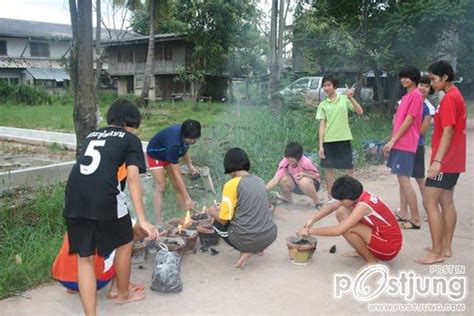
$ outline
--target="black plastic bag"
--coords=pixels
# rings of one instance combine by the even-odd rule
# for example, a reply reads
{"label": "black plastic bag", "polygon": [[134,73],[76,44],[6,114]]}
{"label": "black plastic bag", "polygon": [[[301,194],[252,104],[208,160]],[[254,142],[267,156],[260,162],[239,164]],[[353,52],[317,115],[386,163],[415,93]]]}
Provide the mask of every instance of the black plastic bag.
{"label": "black plastic bag", "polygon": [[170,252],[165,244],[160,243],[161,250],[157,253],[155,263],[154,269],[152,277],[151,289],[155,291],[166,293],[177,293],[181,292],[183,288],[183,284],[180,277],[180,269],[181,257],[175,252]]}

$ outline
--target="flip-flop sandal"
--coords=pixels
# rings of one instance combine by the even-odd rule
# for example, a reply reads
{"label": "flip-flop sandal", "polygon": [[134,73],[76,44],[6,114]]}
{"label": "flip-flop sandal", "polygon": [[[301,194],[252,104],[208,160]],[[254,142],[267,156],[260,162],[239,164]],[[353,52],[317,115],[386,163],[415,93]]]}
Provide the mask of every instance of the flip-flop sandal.
{"label": "flip-flop sandal", "polygon": [[[402,229],[409,229],[418,230],[422,227],[419,225],[414,224],[411,220],[408,220],[405,222],[400,223],[401,230]],[[407,225],[409,224],[410,226]]]}
{"label": "flip-flop sandal", "polygon": [[395,213],[397,214],[394,214],[396,218],[397,221],[403,223],[407,222],[408,220],[403,218],[398,215],[400,214]]}

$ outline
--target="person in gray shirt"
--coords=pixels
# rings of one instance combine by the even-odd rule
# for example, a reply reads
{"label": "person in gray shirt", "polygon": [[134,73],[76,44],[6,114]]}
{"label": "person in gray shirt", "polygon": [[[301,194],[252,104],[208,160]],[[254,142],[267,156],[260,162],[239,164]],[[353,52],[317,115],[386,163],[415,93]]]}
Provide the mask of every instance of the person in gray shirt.
{"label": "person in gray shirt", "polygon": [[260,178],[249,173],[250,167],[250,161],[245,151],[239,148],[232,148],[227,151],[224,158],[224,165],[225,173],[230,175],[231,179],[224,184],[222,196],[222,201],[220,205],[209,208],[208,212],[214,219],[213,230],[227,243],[234,248],[240,251],[240,257],[234,266],[237,268],[243,268],[252,254],[261,254],[268,246],[274,242],[277,236],[277,227],[274,223],[268,200],[264,181]]}

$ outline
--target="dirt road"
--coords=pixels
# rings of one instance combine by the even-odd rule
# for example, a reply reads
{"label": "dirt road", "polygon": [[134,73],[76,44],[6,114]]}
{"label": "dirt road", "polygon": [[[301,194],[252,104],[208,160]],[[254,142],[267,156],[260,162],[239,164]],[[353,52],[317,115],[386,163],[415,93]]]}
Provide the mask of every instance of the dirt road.
{"label": "dirt road", "polygon": [[[276,220],[279,230],[278,238],[262,257],[252,257],[244,271],[232,268],[238,254],[223,243],[216,248],[220,253],[214,257],[207,253],[188,254],[183,260],[181,276],[184,283],[184,290],[178,294],[163,294],[147,290],[147,297],[143,301],[121,306],[107,300],[105,290],[99,292],[98,307],[99,315],[176,314],[276,314],[296,315],[368,313],[368,302],[360,302],[348,294],[337,300],[333,293],[334,288],[333,275],[337,273],[353,273],[363,265],[362,259],[341,257],[340,253],[350,249],[342,238],[319,238],[319,244],[312,263],[306,266],[297,266],[290,263],[285,242],[286,237],[293,234],[303,224],[313,211],[304,199],[293,205],[279,205],[276,212]],[[455,232],[453,257],[446,261],[445,265],[460,265],[466,269],[463,277],[468,278],[469,293],[473,292],[474,270],[472,251],[474,244],[474,207],[473,203],[474,181],[473,158],[468,158],[468,171],[460,177],[455,193],[455,201],[458,212],[458,224]],[[61,315],[80,314],[82,310],[78,296],[67,294],[62,286],[53,283],[27,292],[20,296],[0,301],[0,315]],[[393,276],[402,271],[412,270],[417,276],[430,276],[430,267],[416,264],[412,260],[423,253],[423,247],[430,245],[429,227],[425,222],[420,231],[405,231],[403,248],[396,259],[387,264]],[[398,206],[398,192],[396,180],[385,166],[374,166],[358,172],[357,176],[362,179],[366,189],[378,195],[396,210]],[[151,281],[153,258],[148,258],[143,270],[133,269],[132,280],[149,286]],[[417,296],[411,303],[453,303],[447,296],[430,296],[424,297]],[[379,303],[410,303],[402,297],[384,295],[373,301]],[[465,314],[473,314],[473,295],[458,302],[465,304]],[[474,156],[473,129],[468,132],[468,157]],[[328,252],[331,245],[337,245],[337,251],[334,255]],[[332,217],[324,220],[324,224],[336,223]]]}

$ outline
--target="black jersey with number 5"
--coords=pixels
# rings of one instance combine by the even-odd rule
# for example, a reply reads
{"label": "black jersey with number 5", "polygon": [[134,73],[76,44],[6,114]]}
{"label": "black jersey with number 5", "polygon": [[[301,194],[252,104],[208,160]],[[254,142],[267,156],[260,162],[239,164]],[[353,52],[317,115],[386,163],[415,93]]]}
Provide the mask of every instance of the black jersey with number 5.
{"label": "black jersey with number 5", "polygon": [[67,183],[65,193],[65,205],[63,215],[69,218],[84,218],[96,220],[103,220],[120,218],[128,214],[125,196],[117,177],[118,168],[123,164],[127,166],[134,165],[138,167],[141,174],[146,171],[143,149],[141,142],[137,136],[119,127],[105,127],[89,134],[84,143],[82,151],[71,171]]}

